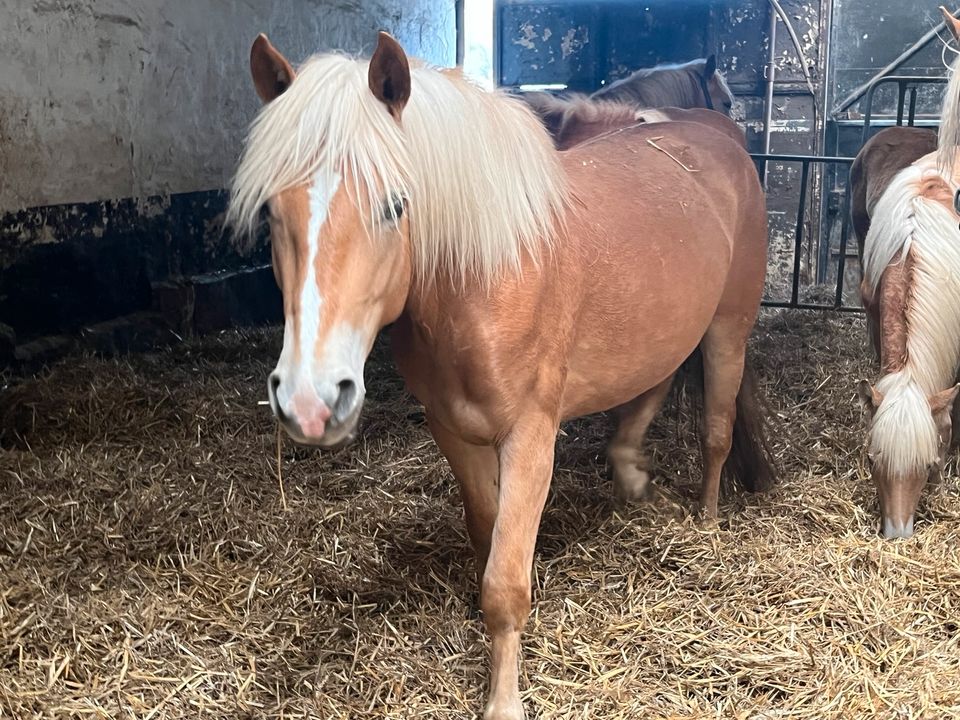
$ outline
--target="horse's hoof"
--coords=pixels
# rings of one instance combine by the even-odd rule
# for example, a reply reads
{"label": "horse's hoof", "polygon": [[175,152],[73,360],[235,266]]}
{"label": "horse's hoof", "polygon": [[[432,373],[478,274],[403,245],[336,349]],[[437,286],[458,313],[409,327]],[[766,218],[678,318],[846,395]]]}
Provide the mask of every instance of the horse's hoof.
{"label": "horse's hoof", "polygon": [[711,530],[715,529],[719,526],[717,510],[710,511],[709,509],[701,507],[700,511],[697,518],[699,525],[704,529]]}
{"label": "horse's hoof", "polygon": [[491,700],[484,711],[483,720],[525,720],[525,716],[522,704],[518,698],[514,700],[505,702],[499,702]]}
{"label": "horse's hoof", "polygon": [[624,470],[614,470],[614,494],[617,501],[624,505],[637,502],[648,501],[652,498],[652,486],[650,473],[635,467],[630,467]]}

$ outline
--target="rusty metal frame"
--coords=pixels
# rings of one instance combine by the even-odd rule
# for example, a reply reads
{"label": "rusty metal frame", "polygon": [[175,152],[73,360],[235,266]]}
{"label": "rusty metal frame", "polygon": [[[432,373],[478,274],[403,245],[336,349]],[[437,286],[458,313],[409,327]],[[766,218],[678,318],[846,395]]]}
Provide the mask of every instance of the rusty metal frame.
{"label": "rusty metal frame", "polygon": [[801,302],[799,298],[800,273],[803,244],[807,215],[807,201],[811,165],[842,165],[848,168],[855,158],[831,156],[817,156],[762,153],[752,153],[751,155],[758,167],[758,173],[768,162],[799,163],[801,167],[800,191],[795,226],[793,260],[790,297],[786,299],[765,299],[762,306],[771,307],[810,310],[831,310],[845,312],[863,312],[863,307],[846,305],[843,302],[845,271],[850,220],[850,198],[849,187],[845,193],[842,208],[839,257],[833,304],[824,304]]}

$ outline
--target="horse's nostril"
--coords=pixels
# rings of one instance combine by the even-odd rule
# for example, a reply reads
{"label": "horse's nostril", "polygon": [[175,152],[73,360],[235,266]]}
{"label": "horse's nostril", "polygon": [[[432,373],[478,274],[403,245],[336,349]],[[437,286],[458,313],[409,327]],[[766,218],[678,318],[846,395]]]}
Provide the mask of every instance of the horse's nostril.
{"label": "horse's nostril", "polygon": [[350,412],[356,399],[357,389],[355,382],[349,379],[345,379],[338,383],[338,388],[339,394],[333,410],[334,417],[342,418]]}
{"label": "horse's nostril", "polygon": [[275,372],[270,374],[268,381],[268,391],[273,409],[279,420],[284,421],[286,417],[278,398],[278,392],[281,381],[280,375]]}

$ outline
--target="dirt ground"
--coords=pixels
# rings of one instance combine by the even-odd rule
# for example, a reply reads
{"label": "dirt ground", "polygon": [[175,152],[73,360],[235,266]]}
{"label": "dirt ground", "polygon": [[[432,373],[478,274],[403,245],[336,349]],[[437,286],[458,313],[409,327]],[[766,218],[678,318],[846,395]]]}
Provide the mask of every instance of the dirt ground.
{"label": "dirt ground", "polygon": [[[421,408],[405,392],[382,343],[366,367],[369,396],[360,440],[349,449],[323,454],[281,443],[279,454],[275,422],[260,401],[281,342],[279,329],[227,333],[124,359],[72,358],[33,378],[15,379],[0,403],[0,718],[286,718],[466,718],[482,709],[487,646],[477,614],[473,567],[455,483],[427,433]],[[531,718],[960,718],[960,495],[955,462],[922,499],[915,538],[889,543],[878,538],[876,497],[863,464],[863,422],[856,400],[856,381],[875,376],[861,317],[770,311],[757,330],[753,351],[773,415],[774,445],[784,478],[772,493],[753,497],[725,488],[718,529],[703,529],[691,516],[700,476],[690,411],[675,402],[650,432],[658,471],[656,500],[624,511],[615,508],[603,454],[611,420],[597,416],[566,424],[559,440],[555,480],[542,526],[535,568],[535,607],[526,633],[522,686]]]}

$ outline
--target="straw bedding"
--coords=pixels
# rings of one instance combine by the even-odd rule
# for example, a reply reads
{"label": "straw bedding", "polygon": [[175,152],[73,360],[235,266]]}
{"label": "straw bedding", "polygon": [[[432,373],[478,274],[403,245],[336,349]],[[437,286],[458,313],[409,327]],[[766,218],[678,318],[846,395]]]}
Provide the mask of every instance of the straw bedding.
{"label": "straw bedding", "polygon": [[[367,367],[369,397],[361,439],[349,449],[323,455],[282,443],[279,487],[276,424],[258,401],[281,341],[278,330],[234,332],[120,360],[73,358],[34,378],[21,379],[0,402],[0,718],[471,718],[482,706],[487,654],[457,490],[425,427],[422,411],[405,393],[382,342]],[[542,525],[535,570],[535,605],[526,636],[522,683],[527,708],[541,718],[739,718],[960,717],[960,501],[955,464],[922,501],[918,534],[910,541],[884,542],[876,534],[876,500],[862,461],[862,427],[854,381],[874,375],[861,318],[786,312],[765,314],[753,343],[761,380],[774,410],[775,446],[785,479],[768,496],[743,496],[725,489],[718,528],[704,529],[689,515],[700,480],[690,410],[676,401],[650,431],[658,472],[658,496],[649,504],[623,510],[614,506],[602,454],[611,421],[601,415],[567,424],[559,441],[556,477]]]}

